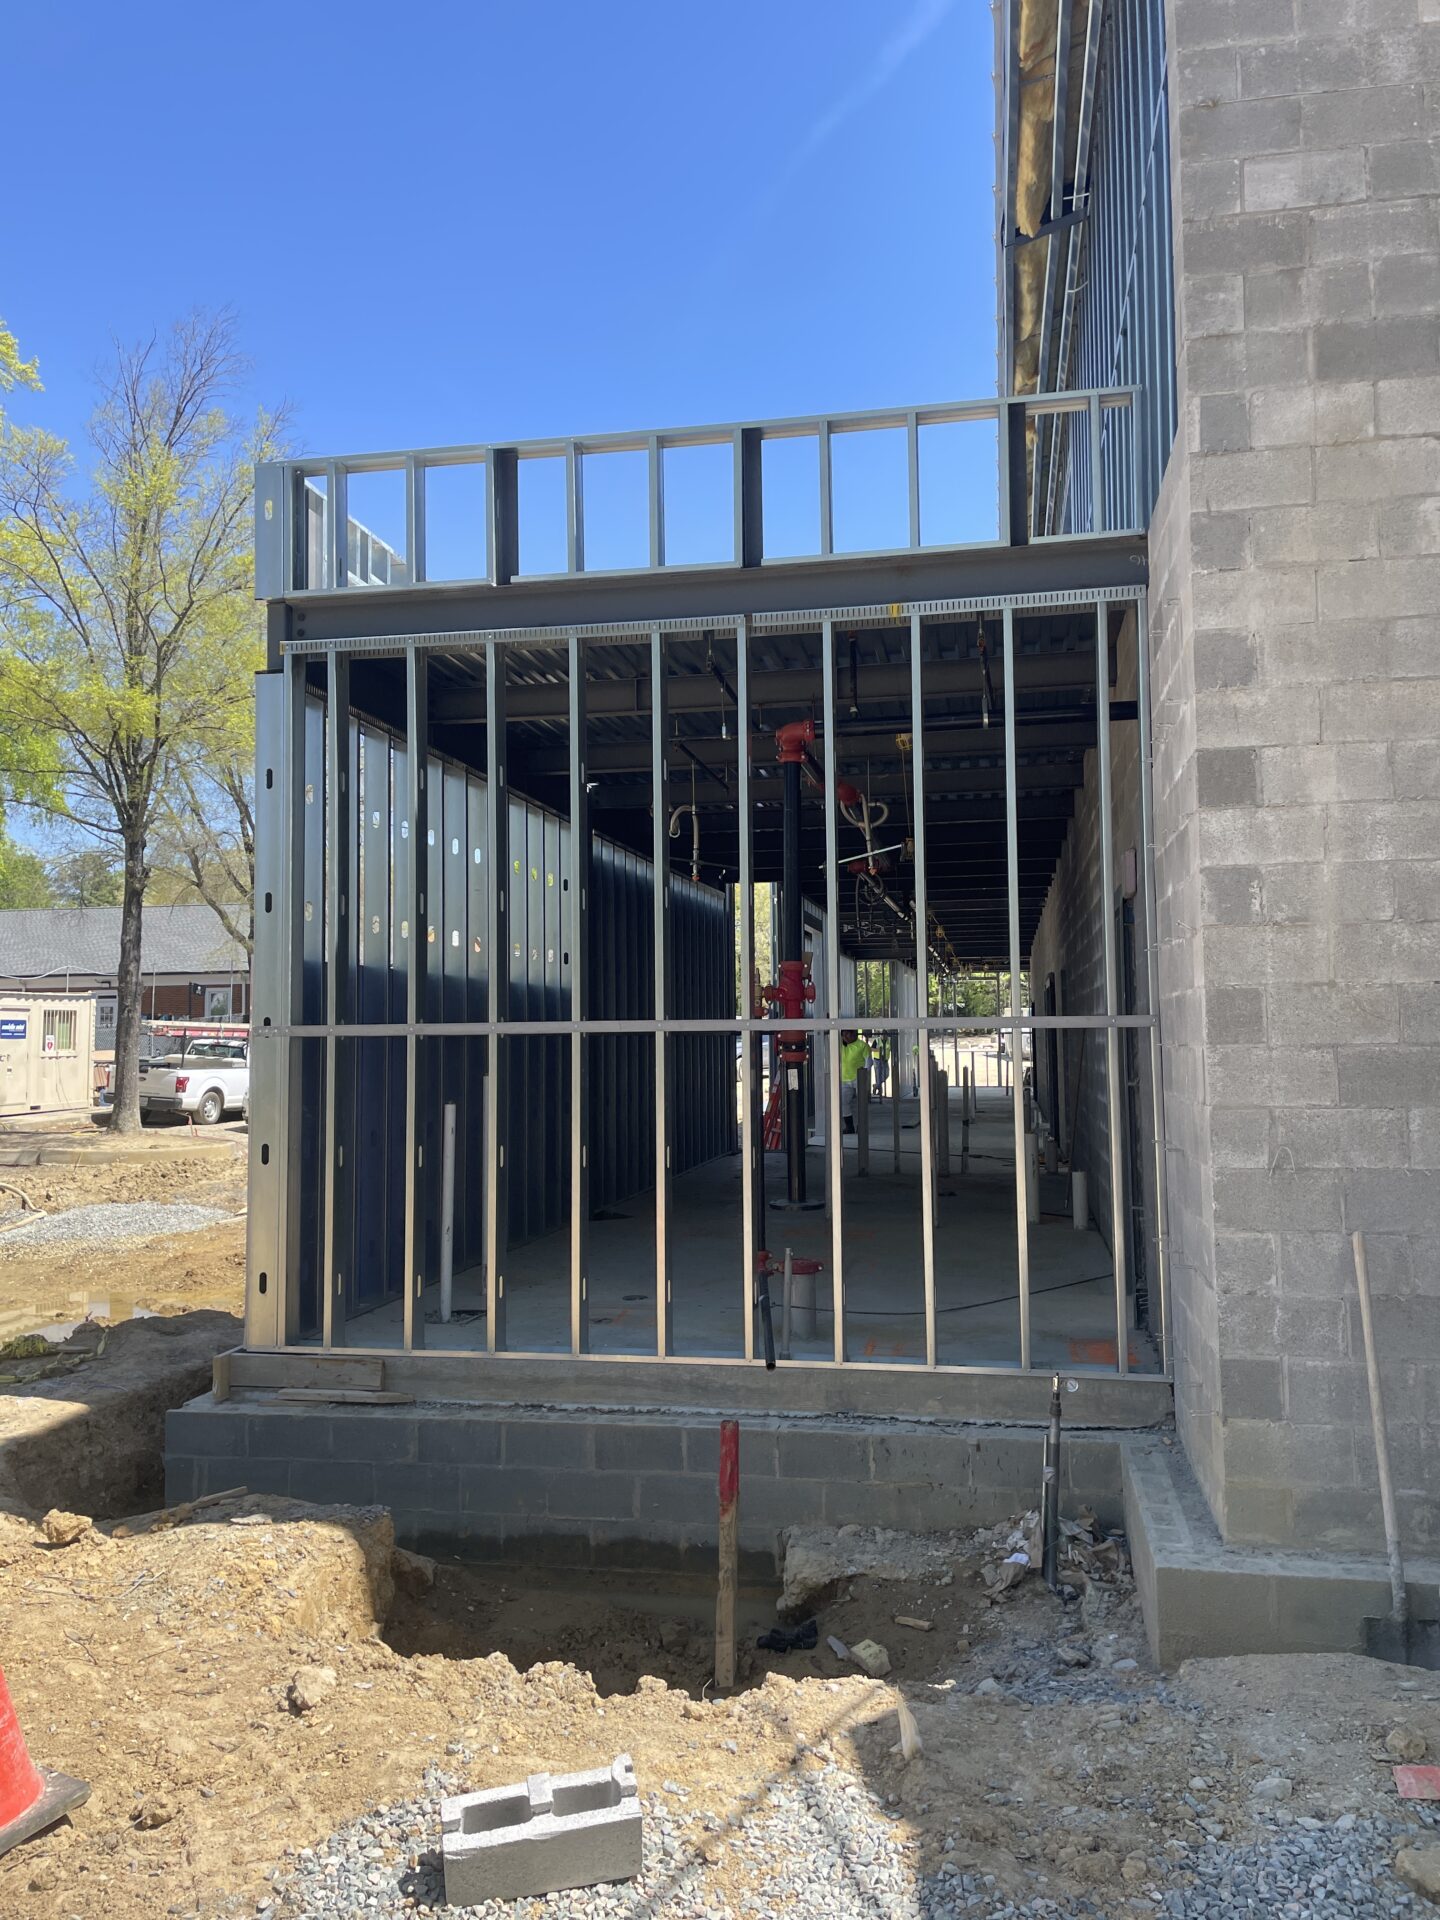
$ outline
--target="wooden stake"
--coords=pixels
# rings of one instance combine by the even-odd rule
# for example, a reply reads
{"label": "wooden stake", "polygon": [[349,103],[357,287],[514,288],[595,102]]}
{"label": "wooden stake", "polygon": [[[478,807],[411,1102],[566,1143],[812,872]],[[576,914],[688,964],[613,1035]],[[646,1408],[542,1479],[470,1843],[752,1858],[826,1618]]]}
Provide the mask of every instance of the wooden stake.
{"label": "wooden stake", "polygon": [[715,1641],[715,1681],[718,1690],[729,1691],[735,1684],[736,1656],[736,1604],[738,1560],[739,1424],[732,1419],[721,1423],[719,1473],[719,1557]]}

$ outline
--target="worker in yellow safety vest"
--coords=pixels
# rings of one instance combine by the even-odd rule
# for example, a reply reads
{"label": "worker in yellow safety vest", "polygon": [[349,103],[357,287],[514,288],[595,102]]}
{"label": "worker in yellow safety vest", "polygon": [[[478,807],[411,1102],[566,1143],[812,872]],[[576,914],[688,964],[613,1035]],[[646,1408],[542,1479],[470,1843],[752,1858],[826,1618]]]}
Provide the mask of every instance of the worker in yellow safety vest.
{"label": "worker in yellow safety vest", "polygon": [[858,1077],[861,1070],[869,1066],[871,1059],[870,1048],[865,1038],[854,1029],[841,1031],[841,1110],[843,1131],[848,1134],[856,1133],[855,1114],[856,1110]]}

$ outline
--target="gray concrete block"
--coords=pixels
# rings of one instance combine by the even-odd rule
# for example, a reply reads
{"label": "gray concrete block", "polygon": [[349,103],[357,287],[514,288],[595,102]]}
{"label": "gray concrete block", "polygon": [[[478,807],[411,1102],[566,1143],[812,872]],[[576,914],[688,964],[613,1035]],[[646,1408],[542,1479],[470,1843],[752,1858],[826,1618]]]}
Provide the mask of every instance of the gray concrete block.
{"label": "gray concrete block", "polygon": [[320,1504],[373,1504],[375,1468],[369,1463],[313,1460],[300,1456],[291,1461],[289,1490],[292,1497]]}
{"label": "gray concrete block", "polygon": [[1223,511],[1251,507],[1308,503],[1312,497],[1311,450],[1302,448],[1270,448],[1240,453],[1209,455],[1195,461],[1195,491],[1197,504],[1206,509]]}
{"label": "gray concrete block", "polygon": [[1246,159],[1243,164],[1244,209],[1261,212],[1339,204],[1364,200],[1366,189],[1365,155],[1359,146]]}
{"label": "gray concrete block", "polygon": [[1337,1052],[1340,1097],[1345,1106],[1368,1107],[1387,1105],[1418,1107],[1440,1104],[1440,1051],[1421,1045],[1403,1045],[1394,1047],[1338,1047]]}
{"label": "gray concrete block", "polygon": [[1258,649],[1254,635],[1237,631],[1199,633],[1195,634],[1193,668],[1197,690],[1247,687],[1255,681],[1257,671]]}
{"label": "gray concrete block", "polygon": [[167,1454],[164,1465],[164,1500],[167,1507],[195,1498],[200,1489],[197,1484],[197,1463],[193,1458]]}
{"label": "gray concrete block", "polygon": [[[777,1436],[773,1427],[752,1425],[742,1421],[740,1431],[740,1469],[742,1482],[757,1477],[773,1477],[777,1470]],[[704,1425],[690,1425],[685,1432],[685,1469],[687,1473],[704,1475],[713,1487],[718,1480],[720,1423],[717,1419]]]}
{"label": "gray concrete block", "polygon": [[1195,403],[1192,444],[1197,450],[1206,453],[1236,452],[1248,449],[1250,445],[1249,420],[1245,397],[1241,394],[1201,395]]}
{"label": "gray concrete block", "polygon": [[421,1463],[464,1466],[490,1466],[500,1463],[502,1442],[502,1422],[498,1417],[456,1409],[439,1415],[422,1414],[417,1417],[418,1459]]}
{"label": "gray concrete block", "polygon": [[684,1434],[679,1425],[657,1422],[621,1426],[610,1422],[597,1423],[594,1441],[594,1459],[597,1470],[627,1472],[633,1475],[642,1472],[684,1472]]}
{"label": "gray concrete block", "polygon": [[1424,130],[1425,111],[1423,91],[1419,85],[1356,88],[1353,84],[1343,92],[1310,94],[1300,102],[1302,135],[1307,150],[1408,141],[1419,137]]}
{"label": "gray concrete block", "polygon": [[507,1420],[504,1427],[503,1459],[507,1468],[583,1468],[593,1465],[594,1423],[581,1419],[538,1418]]}
{"label": "gray concrete block", "polygon": [[607,1768],[561,1776],[534,1774],[524,1783],[441,1800],[441,1843],[447,1901],[456,1906],[478,1905],[486,1900],[513,1900],[561,1890],[629,1880],[639,1876],[642,1864],[642,1818],[633,1762],[623,1753]]}
{"label": "gray concrete block", "polygon": [[1214,1199],[1216,1218],[1231,1227],[1267,1231],[1293,1227],[1337,1228],[1342,1224],[1340,1198],[1334,1180],[1326,1174],[1267,1170],[1227,1169],[1215,1172]]}
{"label": "gray concrete block", "polygon": [[1368,150],[1368,191],[1371,199],[1379,201],[1432,195],[1440,189],[1440,167],[1434,145],[1424,140],[1391,144],[1373,145]]}
{"label": "gray concrete block", "polygon": [[1292,98],[1266,98],[1189,107],[1178,112],[1181,161],[1195,157],[1209,159],[1277,152],[1298,148],[1301,140],[1301,102]]}
{"label": "gray concrete block", "polygon": [[360,1414],[337,1412],[332,1420],[335,1458],[367,1461],[377,1465],[412,1463],[418,1460],[418,1424],[414,1412],[371,1407]]}
{"label": "gray concrete block", "polygon": [[1380,380],[1375,389],[1376,418],[1380,433],[1389,435],[1440,434],[1440,376],[1421,376],[1414,378]]}
{"label": "gray concrete block", "polygon": [[1315,327],[1313,343],[1315,377],[1321,381],[1352,381],[1366,377],[1381,378],[1428,372],[1440,364],[1440,347],[1437,343],[1435,329],[1415,325],[1412,319],[1390,318],[1368,322],[1337,323]]}
{"label": "gray concrete block", "polygon": [[631,1518],[636,1514],[637,1478],[633,1473],[582,1470],[558,1471],[547,1475],[544,1511],[553,1518],[614,1520]]}
{"label": "gray concrete block", "polygon": [[1182,42],[1188,48],[1215,46],[1231,48],[1249,43],[1293,39],[1295,27],[1294,0],[1185,0]]}
{"label": "gray concrete block", "polygon": [[1262,1045],[1266,1039],[1265,992],[1258,987],[1217,986],[1208,991],[1205,998],[1205,1038],[1212,1045],[1249,1043]]}
{"label": "gray concrete block", "polygon": [[239,1477],[229,1481],[218,1475],[219,1485],[212,1485],[209,1491],[222,1490],[225,1485],[244,1485],[252,1493],[288,1496],[292,1494],[292,1468],[289,1459],[252,1458],[234,1464]]}
{"label": "gray concrete block", "polygon": [[327,1459],[335,1457],[333,1442],[333,1428],[328,1409],[314,1408],[315,1417],[309,1412],[284,1412],[258,1408],[243,1422],[246,1450],[251,1458],[289,1458],[300,1455],[310,1458]]}
{"label": "gray concrete block", "polygon": [[1200,806],[1219,807],[1259,805],[1258,750],[1252,747],[1204,749],[1196,754],[1197,797]]}
{"label": "gray concrete block", "polygon": [[542,1516],[546,1513],[546,1488],[551,1472],[543,1468],[462,1466],[457,1469],[459,1511],[465,1516],[487,1515],[495,1517]]}
{"label": "gray concrete block", "polygon": [[373,1469],[373,1499],[396,1513],[451,1509],[458,1510],[460,1494],[460,1468],[429,1463],[390,1462],[375,1465]]}
{"label": "gray concrete block", "polygon": [[1269,1030],[1272,1043],[1316,1046],[1328,1043],[1398,1041],[1399,1014],[1398,993],[1394,986],[1317,985],[1297,982],[1285,992],[1271,996]]}
{"label": "gray concrete block", "polygon": [[841,1429],[783,1430],[778,1436],[778,1473],[780,1480],[834,1478],[848,1480],[865,1479],[870,1471],[870,1440],[864,1432]]}
{"label": "gray concrete block", "polygon": [[1223,1394],[1227,1418],[1262,1420],[1279,1420],[1285,1418],[1284,1367],[1279,1358],[1260,1359],[1227,1359],[1223,1367]]}
{"label": "gray concrete block", "polygon": [[1185,277],[1180,294],[1185,334],[1191,338],[1213,335],[1239,335],[1245,326],[1244,285],[1240,272],[1203,276]]}
{"label": "gray concrete block", "polygon": [[192,1456],[209,1455],[243,1457],[246,1453],[246,1423],[240,1413],[208,1407],[202,1408],[184,1407],[168,1411],[165,1418],[165,1442],[167,1451]]}
{"label": "gray concrete block", "polygon": [[1316,501],[1346,500],[1368,503],[1381,498],[1432,494],[1440,484],[1440,439],[1429,437],[1366,440],[1348,445],[1319,448],[1315,455]]}
{"label": "gray concrete block", "polygon": [[[1432,1237],[1440,1235],[1440,1183],[1425,1169],[1348,1169],[1343,1175],[1345,1225],[1350,1232],[1417,1234]],[[1430,1103],[1440,1103],[1440,1054],[1431,1065]]]}
{"label": "gray concrete block", "polygon": [[926,1483],[961,1491],[973,1484],[974,1448],[971,1438],[953,1433],[875,1432],[869,1436],[867,1462],[862,1476],[881,1484]]}
{"label": "gray concrete block", "polygon": [[1374,263],[1373,274],[1375,309],[1377,316],[1403,315],[1428,316],[1432,319],[1440,307],[1440,260],[1433,254],[1406,254],[1379,259]]}

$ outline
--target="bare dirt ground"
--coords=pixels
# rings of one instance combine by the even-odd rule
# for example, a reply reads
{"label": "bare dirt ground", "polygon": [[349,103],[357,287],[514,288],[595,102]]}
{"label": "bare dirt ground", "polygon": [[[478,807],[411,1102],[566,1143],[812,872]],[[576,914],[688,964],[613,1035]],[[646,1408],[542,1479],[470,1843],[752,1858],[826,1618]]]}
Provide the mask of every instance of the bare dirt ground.
{"label": "bare dirt ground", "polygon": [[[703,1699],[710,1639],[698,1612],[650,1611],[590,1587],[588,1600],[442,1566],[435,1591],[392,1594],[389,1517],[251,1498],[201,1512],[171,1530],[122,1539],[91,1531],[71,1546],[51,1546],[33,1524],[0,1516],[0,1602],[7,1676],[36,1758],[91,1780],[94,1794],[72,1822],[0,1861],[0,1912],[18,1917],[255,1914],[287,1858],[373,1806],[410,1797],[432,1763],[478,1787],[604,1763],[628,1749],[643,1783],[677,1789],[721,1911],[738,1910],[754,1867],[734,1836],[770,1782],[838,1760],[884,1798],[917,1870],[991,1873],[1001,1895],[1091,1896],[1099,1913],[1154,1911],[1131,1894],[1178,1840],[1201,1837],[1199,1818],[1240,1840],[1255,1820],[1257,1783],[1283,1771],[1298,1819],[1395,1809],[1384,1739],[1398,1726],[1423,1745],[1440,1741],[1436,1688],[1401,1670],[1339,1655],[1192,1663],[1170,1684],[1146,1671],[1133,1603],[1119,1588],[1093,1626],[1075,1625],[1103,1683],[1094,1697],[1048,1697],[1062,1623],[1058,1604],[1034,1579],[991,1605],[977,1554],[956,1553],[948,1582],[855,1580],[824,1612],[821,1633],[870,1630],[904,1669],[881,1684],[842,1667],[827,1650],[749,1658],[748,1689],[727,1702]],[[286,1701],[292,1677],[307,1664],[332,1668],[335,1687],[303,1715]],[[897,1751],[897,1678],[925,1748],[907,1763]],[[929,1634],[895,1625],[895,1613],[934,1620]],[[403,1841],[417,1857],[436,1837],[417,1831]],[[451,1651],[408,1653],[428,1633]]]}
{"label": "bare dirt ground", "polygon": [[[0,1859],[0,1914],[20,1920],[217,1920],[312,1913],[288,1880],[300,1854],[376,1808],[413,1799],[432,1768],[475,1788],[600,1765],[629,1750],[646,1793],[662,1788],[703,1865],[708,1912],[746,1913],[760,1883],[749,1834],[773,1784],[834,1768],[862,1783],[916,1873],[938,1888],[980,1884],[982,1901],[1089,1901],[1086,1911],[1125,1919],[1165,1912],[1205,1847],[1339,1827],[1407,1815],[1395,1797],[1390,1762],[1440,1754],[1440,1678],[1337,1655],[1193,1662],[1169,1679],[1150,1669],[1137,1607],[1121,1567],[1064,1610],[1032,1575],[998,1598],[987,1583],[1005,1548],[984,1535],[906,1544],[893,1535],[864,1570],[813,1588],[820,1629],[814,1650],[761,1653],[754,1637],[775,1618],[773,1593],[743,1596],[738,1693],[713,1700],[710,1595],[439,1565],[430,1583],[394,1554],[388,1515],[246,1497],[152,1530],[44,1524],[26,1463],[55,1458],[67,1498],[89,1512],[120,1513],[54,1439],[139,1394],[130,1423],[158,1461],[162,1381],[185,1340],[226,1344],[233,1332],[196,1304],[241,1306],[241,1220],[171,1240],[0,1252],[0,1306],[68,1318],[103,1301],[112,1330],[102,1352],[95,1325],[74,1337],[88,1351],[73,1374],[0,1397],[0,1439],[29,1515],[0,1511],[0,1658],[35,1759],[89,1780],[94,1792],[70,1821]],[[0,1170],[45,1210],[137,1201],[243,1205],[243,1153],[216,1159],[208,1149],[147,1164]],[[881,1642],[892,1666],[884,1680],[863,1677],[827,1643]],[[294,1710],[290,1683],[305,1666],[334,1671],[311,1711]],[[414,1866],[437,1840],[417,1824],[384,1840]],[[903,1699],[924,1749],[907,1760],[900,1746]],[[120,1458],[98,1425],[85,1457]],[[120,1326],[137,1303],[167,1318]],[[146,1485],[141,1461],[125,1465],[131,1488]]]}
{"label": "bare dirt ground", "polygon": [[[138,1308],[159,1313],[202,1305],[240,1314],[243,1310],[246,1137],[228,1133],[188,1149],[170,1146],[139,1163],[0,1167],[0,1331],[50,1320],[124,1320]],[[7,1244],[6,1227],[20,1218],[24,1206],[17,1194],[49,1215],[93,1205],[145,1202],[161,1205],[181,1203],[214,1208],[237,1216],[209,1228],[168,1239],[41,1248],[27,1254],[21,1237]]]}

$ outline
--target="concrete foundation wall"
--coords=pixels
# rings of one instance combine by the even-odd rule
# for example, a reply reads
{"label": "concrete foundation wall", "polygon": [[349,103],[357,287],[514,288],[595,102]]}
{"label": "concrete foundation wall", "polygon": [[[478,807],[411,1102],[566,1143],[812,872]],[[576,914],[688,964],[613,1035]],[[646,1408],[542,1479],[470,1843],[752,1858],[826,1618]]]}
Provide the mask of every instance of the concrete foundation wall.
{"label": "concrete foundation wall", "polygon": [[1178,1423],[1196,1473],[1227,1540],[1371,1548],[1380,1530],[1347,1233],[1360,1227],[1369,1239],[1403,1523],[1413,1546],[1435,1534],[1433,1416],[1440,1379],[1440,631],[1440,245],[1436,203],[1440,14],[1432,0],[1168,0],[1182,430],[1151,535],[1157,823]]}
{"label": "concrete foundation wall", "polygon": [[[682,1410],[647,1416],[587,1411],[524,1412],[504,1407],[443,1405],[401,1409],[215,1401],[209,1394],[168,1415],[165,1496],[171,1502],[234,1486],[317,1501],[383,1504],[391,1510],[399,1543],[425,1551],[522,1565],[713,1567],[717,1536],[718,1416]],[[782,1530],[795,1524],[856,1524],[916,1530],[963,1529],[1000,1520],[1039,1502],[1042,1434],[1037,1428],[881,1419],[754,1416],[741,1424],[740,1540],[753,1574],[775,1573]],[[1065,1511],[1089,1504],[1108,1525],[1122,1516],[1121,1435],[1076,1429],[1065,1441]]]}

